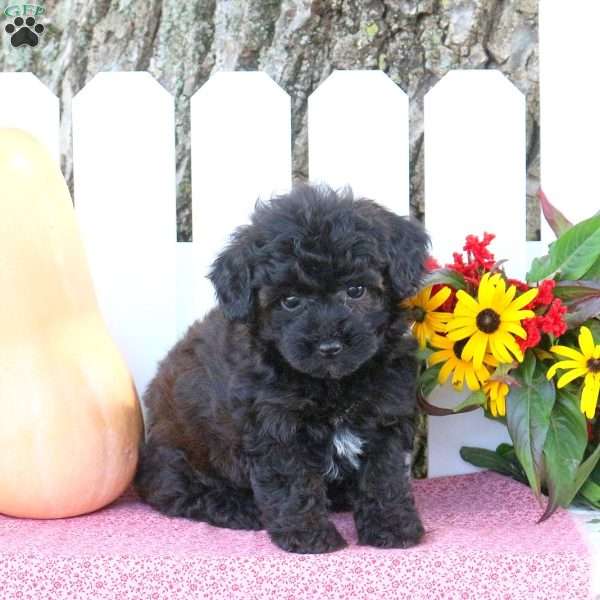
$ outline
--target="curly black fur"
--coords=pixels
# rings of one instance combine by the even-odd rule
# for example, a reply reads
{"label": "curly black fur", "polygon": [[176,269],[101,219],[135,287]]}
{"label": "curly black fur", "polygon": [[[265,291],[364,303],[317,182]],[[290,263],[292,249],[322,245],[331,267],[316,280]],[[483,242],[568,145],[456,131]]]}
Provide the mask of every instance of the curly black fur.
{"label": "curly black fur", "polygon": [[166,514],[201,520],[222,527],[245,529],[266,528],[274,542],[286,550],[303,553],[329,552],[344,547],[345,541],[328,519],[328,510],[353,510],[360,543],[384,547],[411,547],[424,533],[412,498],[406,461],[412,447],[416,365],[413,346],[399,302],[415,292],[421,280],[428,238],[420,227],[367,200],[352,198],[351,192],[337,193],[328,188],[303,186],[257,207],[250,225],[237,230],[229,246],[214,263],[210,276],[221,304],[202,321],[196,322],[163,360],[144,397],[148,417],[147,436],[136,479],[137,489],[147,502]]}

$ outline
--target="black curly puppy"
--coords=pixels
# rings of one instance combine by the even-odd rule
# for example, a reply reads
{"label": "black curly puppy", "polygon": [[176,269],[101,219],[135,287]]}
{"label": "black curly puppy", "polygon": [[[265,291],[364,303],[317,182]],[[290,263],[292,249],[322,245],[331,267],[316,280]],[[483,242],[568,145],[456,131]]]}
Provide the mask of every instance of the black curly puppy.
{"label": "black curly puppy", "polygon": [[237,230],[228,248],[217,258],[210,275],[221,306],[193,325],[162,362],[143,399],[147,408],[147,436],[135,482],[143,499],[165,514],[204,521],[218,526],[243,529],[266,529],[275,543],[287,551],[319,554],[344,547],[345,541],[328,518],[328,510],[353,510],[360,543],[389,548],[413,546],[422,537],[423,529],[412,498],[407,467],[412,446],[416,364],[400,301],[415,292],[423,274],[428,239],[421,228],[368,200],[354,199],[348,191],[340,195],[328,188],[303,186],[257,207],[250,225]]}

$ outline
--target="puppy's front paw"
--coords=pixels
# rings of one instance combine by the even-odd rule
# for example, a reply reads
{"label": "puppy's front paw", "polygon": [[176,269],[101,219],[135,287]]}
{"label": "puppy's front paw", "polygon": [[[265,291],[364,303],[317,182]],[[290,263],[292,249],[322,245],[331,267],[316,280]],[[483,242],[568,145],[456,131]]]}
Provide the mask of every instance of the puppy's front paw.
{"label": "puppy's front paw", "polygon": [[271,539],[282,549],[291,552],[303,554],[316,554],[332,552],[343,548],[348,545],[333,524],[328,523],[326,527],[318,529],[296,530],[290,530],[274,532],[270,532]]}
{"label": "puppy's front paw", "polygon": [[373,522],[357,527],[359,543],[364,545],[368,545],[383,548],[408,548],[417,545],[424,535],[424,529],[417,515],[412,515],[408,516],[404,516],[392,522],[385,523],[385,521]]}

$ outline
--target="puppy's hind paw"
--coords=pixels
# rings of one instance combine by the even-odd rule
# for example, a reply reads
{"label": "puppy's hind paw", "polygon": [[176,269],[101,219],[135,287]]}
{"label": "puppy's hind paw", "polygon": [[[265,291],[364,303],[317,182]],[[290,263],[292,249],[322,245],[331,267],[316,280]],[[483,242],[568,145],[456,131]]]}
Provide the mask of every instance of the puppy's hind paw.
{"label": "puppy's hind paw", "polygon": [[290,530],[270,532],[271,539],[281,548],[289,552],[304,554],[316,554],[332,552],[343,548],[347,546],[346,542],[337,530],[334,525],[328,522],[327,526],[319,529],[295,530]]}
{"label": "puppy's hind paw", "polygon": [[404,520],[398,523],[392,524],[379,523],[370,527],[363,527],[358,531],[359,543],[363,545],[368,545],[383,548],[409,548],[417,545],[423,537],[425,532],[423,526],[418,518],[412,518],[409,520]]}

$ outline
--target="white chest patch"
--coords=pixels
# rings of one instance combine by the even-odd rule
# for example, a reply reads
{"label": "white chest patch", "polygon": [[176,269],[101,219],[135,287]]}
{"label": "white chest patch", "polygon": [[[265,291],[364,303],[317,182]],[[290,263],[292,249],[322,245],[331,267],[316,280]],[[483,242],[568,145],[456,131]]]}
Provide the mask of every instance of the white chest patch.
{"label": "white chest patch", "polygon": [[335,431],[332,439],[333,451],[326,475],[333,479],[337,478],[340,473],[336,458],[342,458],[347,460],[354,469],[358,469],[360,462],[360,458],[364,441],[345,426],[340,426]]}
{"label": "white chest patch", "polygon": [[354,468],[358,468],[359,464],[359,457],[362,453],[363,440],[362,440],[346,427],[340,427],[335,432],[333,438],[333,445],[338,456],[346,458],[351,463]]}

